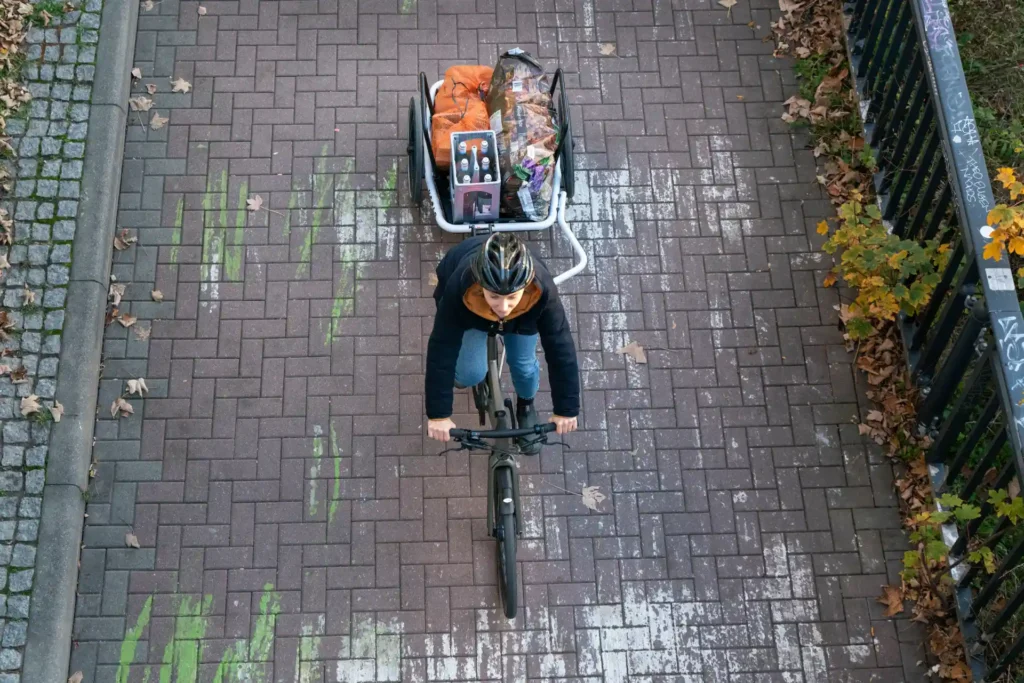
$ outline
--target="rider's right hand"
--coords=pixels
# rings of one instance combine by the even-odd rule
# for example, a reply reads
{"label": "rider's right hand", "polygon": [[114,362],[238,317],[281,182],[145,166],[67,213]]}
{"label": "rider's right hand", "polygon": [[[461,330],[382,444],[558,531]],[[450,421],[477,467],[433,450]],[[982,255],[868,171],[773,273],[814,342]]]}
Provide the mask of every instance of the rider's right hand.
{"label": "rider's right hand", "polygon": [[430,438],[443,442],[448,442],[450,439],[450,430],[456,428],[456,424],[449,418],[443,418],[428,420],[427,431]]}

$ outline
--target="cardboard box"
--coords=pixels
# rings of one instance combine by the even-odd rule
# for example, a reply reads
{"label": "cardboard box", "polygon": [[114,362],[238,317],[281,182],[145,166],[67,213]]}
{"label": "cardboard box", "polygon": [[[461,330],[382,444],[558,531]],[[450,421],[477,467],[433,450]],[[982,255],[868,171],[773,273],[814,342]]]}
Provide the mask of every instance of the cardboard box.
{"label": "cardboard box", "polygon": [[497,221],[499,215],[501,182],[496,145],[496,136],[492,130],[451,132],[451,157],[450,186],[452,202],[452,223],[476,223]]}

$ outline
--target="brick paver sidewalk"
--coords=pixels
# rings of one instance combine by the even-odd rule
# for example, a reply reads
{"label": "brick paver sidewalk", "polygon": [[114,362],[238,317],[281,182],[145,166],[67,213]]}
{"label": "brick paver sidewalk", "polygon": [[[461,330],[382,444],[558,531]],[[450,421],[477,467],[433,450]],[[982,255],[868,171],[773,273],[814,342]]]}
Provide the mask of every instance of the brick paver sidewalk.
{"label": "brick paver sidewalk", "polygon": [[[710,1],[518,0],[206,1],[163,0],[140,18],[136,60],[168,125],[153,132],[131,125],[122,185],[120,225],[138,230],[139,245],[116,255],[116,278],[129,284],[122,309],[139,318],[134,327],[109,326],[100,404],[109,407],[131,377],[145,377],[150,390],[128,418],[99,420],[72,666],[89,681],[413,681],[553,679],[603,681],[921,681],[920,650],[906,623],[883,620],[875,600],[903,549],[888,467],[858,438],[856,381],[836,323],[836,292],[817,287],[827,267],[813,225],[831,211],[816,185],[814,158],[779,118],[782,101],[796,90],[790,66],[771,57],[769,1],[742,0],[730,12]],[[525,607],[515,624],[499,618],[494,546],[484,530],[485,457],[438,453],[422,436],[422,372],[432,313],[430,273],[452,238],[442,239],[429,214],[410,209],[405,171],[405,109],[421,69],[433,80],[455,61],[494,63],[499,51],[518,44],[567,74],[581,168],[570,220],[591,256],[589,269],[563,288],[582,361],[585,412],[579,434],[523,464],[525,490],[520,570]],[[596,514],[565,492],[594,484],[610,495]],[[567,244],[541,234],[534,243],[562,267],[570,264]],[[614,352],[630,340],[644,345],[650,363],[642,366]],[[272,211],[245,212],[246,198],[259,194]],[[171,94],[168,78],[191,82],[191,92]],[[461,424],[470,425],[468,399],[460,396]],[[142,548],[124,547],[129,524]]]}

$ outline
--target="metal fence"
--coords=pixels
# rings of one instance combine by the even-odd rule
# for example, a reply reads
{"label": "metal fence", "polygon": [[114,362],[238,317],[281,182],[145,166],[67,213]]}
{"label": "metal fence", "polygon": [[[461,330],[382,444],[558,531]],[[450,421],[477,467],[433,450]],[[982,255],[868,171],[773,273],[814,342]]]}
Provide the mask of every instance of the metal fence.
{"label": "metal fence", "polygon": [[996,516],[986,497],[989,489],[1020,487],[1024,448],[1024,323],[1007,254],[999,262],[981,258],[988,239],[987,214],[995,203],[946,0],[856,0],[845,5],[851,63],[860,97],[866,137],[879,164],[875,185],[886,225],[901,238],[924,240],[937,238],[949,244],[953,255],[926,312],[901,321],[911,372],[920,390],[919,421],[935,440],[927,457],[936,496],[949,491],[982,507],[982,518],[943,529],[952,565],[970,548],[985,544],[995,552],[998,566],[994,574],[965,562],[952,570],[958,615],[975,681],[1022,679],[1024,661],[1017,661],[1024,650],[1024,538],[1024,521],[1017,527]]}

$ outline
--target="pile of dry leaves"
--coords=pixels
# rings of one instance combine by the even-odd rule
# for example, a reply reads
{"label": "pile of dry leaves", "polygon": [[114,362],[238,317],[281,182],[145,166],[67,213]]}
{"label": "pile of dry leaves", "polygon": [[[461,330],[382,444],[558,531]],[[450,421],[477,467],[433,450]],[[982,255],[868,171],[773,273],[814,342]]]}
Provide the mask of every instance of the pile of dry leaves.
{"label": "pile of dry leaves", "polygon": [[[30,100],[30,95],[21,83],[18,66],[21,61],[21,46],[28,28],[28,17],[33,13],[32,5],[15,0],[0,0],[0,154],[8,154],[12,151],[6,131],[6,120],[24,104]],[[0,244],[10,244],[12,240],[12,223],[5,209],[0,209]],[[7,193],[11,188],[11,178],[5,163],[0,165],[0,189]]]}
{"label": "pile of dry leaves", "polygon": [[812,100],[798,95],[792,96],[784,103],[786,110],[781,119],[790,123],[807,122],[815,138],[814,155],[820,159],[818,182],[824,186],[830,198],[839,205],[847,200],[852,190],[856,190],[865,196],[870,196],[872,165],[863,153],[865,145],[858,123],[858,100],[852,84],[844,46],[841,3],[831,0],[810,0],[803,3],[778,0],[783,15],[772,27],[776,46],[775,55],[812,61],[816,70],[825,71],[825,75],[815,89]]}
{"label": "pile of dry leaves", "polygon": [[[817,74],[825,74],[814,92],[813,100],[797,95],[786,101],[783,119],[791,123],[807,123],[814,137],[814,155],[819,158],[819,181],[837,208],[856,193],[873,200],[872,174],[875,169],[870,154],[864,154],[865,143],[859,121],[858,98],[851,79],[845,46],[841,3],[837,0],[778,1],[783,16],[772,25],[776,55],[811,61]],[[904,524],[910,527],[916,514],[936,509],[924,456],[931,441],[918,433],[916,414],[916,392],[910,380],[897,328],[890,324],[878,326],[875,335],[857,344],[848,341],[851,349],[856,351],[856,366],[867,375],[867,396],[874,405],[859,428],[861,434],[871,439],[900,464],[901,473],[896,482]],[[921,578],[886,587],[879,601],[886,606],[885,615],[892,617],[904,611],[904,601],[912,601],[913,620],[927,625],[929,649],[938,661],[930,671],[944,680],[967,681],[971,679],[948,589],[937,579],[946,572],[945,562],[930,565],[931,572],[922,572]],[[846,305],[839,306],[841,322],[849,316]]]}

